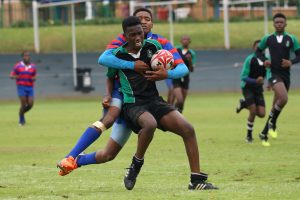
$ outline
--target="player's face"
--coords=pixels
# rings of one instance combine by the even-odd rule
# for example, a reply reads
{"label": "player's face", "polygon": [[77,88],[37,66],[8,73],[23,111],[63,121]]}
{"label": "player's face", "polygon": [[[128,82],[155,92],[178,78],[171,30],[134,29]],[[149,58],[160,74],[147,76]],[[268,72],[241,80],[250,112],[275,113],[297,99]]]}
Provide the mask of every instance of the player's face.
{"label": "player's face", "polygon": [[256,51],[258,47],[259,43],[258,41],[257,43],[255,43],[254,47],[253,45],[253,50]]}
{"label": "player's face", "polygon": [[128,47],[131,49],[139,50],[142,46],[142,45],[144,38],[144,34],[143,29],[141,25],[137,25],[133,26],[127,27],[125,34],[126,40],[128,43]]}
{"label": "player's face", "polygon": [[187,36],[183,36],[181,40],[181,43],[184,48],[187,48],[189,46],[190,42],[191,42],[189,37]]}
{"label": "player's face", "polygon": [[28,52],[26,52],[24,53],[22,58],[24,63],[26,64],[30,63],[30,53]]}
{"label": "player's face", "polygon": [[287,24],[286,25],[286,20],[283,18],[278,17],[274,19],[273,24],[274,27],[276,32],[280,33],[284,32],[285,28]]}
{"label": "player's face", "polygon": [[147,34],[150,32],[153,27],[153,24],[151,16],[148,12],[144,11],[139,11],[141,12],[136,13],[136,17],[138,17],[140,19],[144,33]]}

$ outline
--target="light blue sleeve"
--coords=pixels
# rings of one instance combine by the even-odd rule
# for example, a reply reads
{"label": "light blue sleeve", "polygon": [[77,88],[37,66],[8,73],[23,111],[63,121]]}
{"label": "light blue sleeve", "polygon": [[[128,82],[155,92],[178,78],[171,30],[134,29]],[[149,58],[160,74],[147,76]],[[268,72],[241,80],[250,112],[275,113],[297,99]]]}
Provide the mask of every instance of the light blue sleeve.
{"label": "light blue sleeve", "polygon": [[119,69],[134,69],[134,62],[132,61],[128,61],[117,58],[113,53],[113,51],[116,49],[107,49],[101,54],[98,60],[98,63],[103,66],[108,67]]}
{"label": "light blue sleeve", "polygon": [[168,70],[168,78],[175,79],[177,79],[183,77],[189,73],[189,71],[187,67],[184,63],[181,63],[177,65],[174,69],[170,70]]}

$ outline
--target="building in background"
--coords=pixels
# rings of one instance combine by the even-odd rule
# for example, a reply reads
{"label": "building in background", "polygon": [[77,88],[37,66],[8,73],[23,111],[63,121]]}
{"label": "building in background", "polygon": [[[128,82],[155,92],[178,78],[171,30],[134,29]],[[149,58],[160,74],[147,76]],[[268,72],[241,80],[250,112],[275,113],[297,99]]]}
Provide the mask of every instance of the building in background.
{"label": "building in background", "polygon": [[[92,20],[105,18],[116,19],[122,19],[129,16],[129,0],[88,0],[84,3],[75,4],[76,20]],[[182,4],[173,6],[173,18],[176,20],[182,20],[186,18],[203,21],[210,20],[221,20],[223,15],[222,0],[198,0],[198,3],[184,5]],[[32,0],[0,0],[0,27],[6,27],[17,26],[19,27],[32,25]],[[69,6],[56,6],[58,7],[43,8],[39,9],[39,16],[41,25],[64,24],[70,23],[70,10]],[[244,4],[237,6],[230,6],[229,11],[230,18],[252,19],[257,18],[261,18],[264,16],[263,3],[255,3],[251,4]],[[269,16],[272,16],[276,12],[281,12],[290,17],[300,16],[300,0],[276,0],[272,2],[268,2],[269,8]],[[156,6],[151,8],[154,14],[154,20],[167,21],[169,16],[168,8],[165,6]],[[39,0],[39,2],[44,3],[58,1],[60,0]],[[144,2],[141,0],[136,0],[139,2]],[[153,2],[158,0],[150,0]],[[147,3],[149,0],[145,0]]]}

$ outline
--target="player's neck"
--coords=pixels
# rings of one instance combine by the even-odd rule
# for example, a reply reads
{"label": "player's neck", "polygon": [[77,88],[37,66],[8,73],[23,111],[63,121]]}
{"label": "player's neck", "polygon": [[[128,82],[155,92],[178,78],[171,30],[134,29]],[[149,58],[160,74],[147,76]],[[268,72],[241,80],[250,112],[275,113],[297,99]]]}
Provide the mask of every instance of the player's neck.
{"label": "player's neck", "polygon": [[283,35],[285,31],[276,31],[276,35],[279,35],[277,36],[282,35]]}
{"label": "player's neck", "polygon": [[136,48],[132,47],[132,48],[128,46],[127,45],[126,50],[129,52],[127,53],[137,54],[140,50],[142,48]]}

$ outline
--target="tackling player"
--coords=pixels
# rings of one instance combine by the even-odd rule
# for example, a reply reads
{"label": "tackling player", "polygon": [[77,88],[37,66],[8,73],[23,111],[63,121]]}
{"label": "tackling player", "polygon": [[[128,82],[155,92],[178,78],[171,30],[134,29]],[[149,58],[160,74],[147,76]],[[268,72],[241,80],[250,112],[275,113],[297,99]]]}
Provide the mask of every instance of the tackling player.
{"label": "tackling player", "polygon": [[[105,113],[103,118],[95,122],[89,127],[85,131],[71,151],[56,165],[60,168],[59,175],[64,176],[80,166],[86,165],[103,163],[114,159],[123,147],[130,136],[131,132],[126,126],[124,120],[119,115],[121,111],[123,96],[119,89],[120,85],[118,76],[107,79],[106,90],[106,94],[103,100],[103,104],[104,108],[109,109]],[[135,10],[134,15],[139,16],[142,21],[143,30],[147,38],[151,38],[156,40],[162,44],[163,48],[172,52],[175,60],[174,64],[176,68],[168,71],[164,70],[155,71],[155,72],[150,71],[146,77],[150,80],[161,80],[167,77],[172,78],[178,78],[185,75],[188,71],[188,70],[178,53],[168,40],[158,35],[151,32],[153,26],[152,19],[152,14],[150,10],[143,8]],[[122,68],[127,67],[135,71],[142,73],[149,69],[149,66],[140,60],[134,61],[127,61],[119,59],[112,54],[115,48],[125,44],[126,40],[123,34],[121,34],[109,44],[106,51],[99,57],[99,63],[103,65],[118,67]],[[99,137],[106,129],[110,128],[113,123],[111,135],[104,149],[89,154],[79,155],[82,152],[90,145],[99,138]]]}

